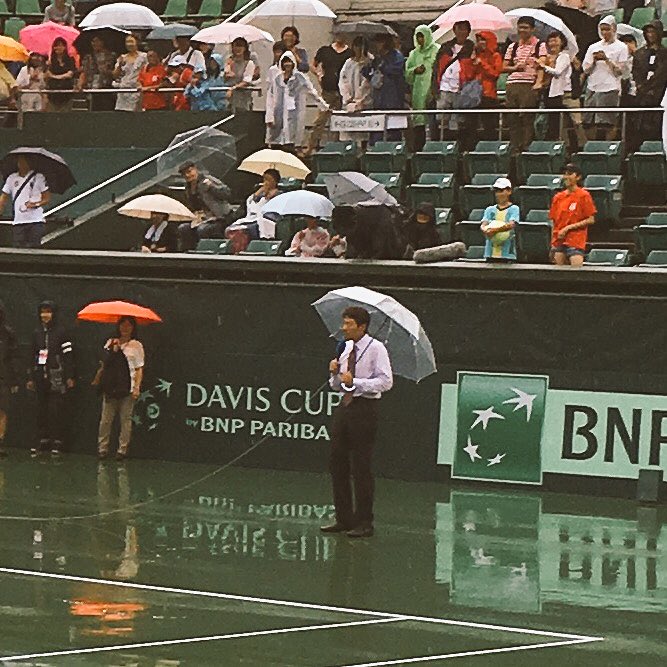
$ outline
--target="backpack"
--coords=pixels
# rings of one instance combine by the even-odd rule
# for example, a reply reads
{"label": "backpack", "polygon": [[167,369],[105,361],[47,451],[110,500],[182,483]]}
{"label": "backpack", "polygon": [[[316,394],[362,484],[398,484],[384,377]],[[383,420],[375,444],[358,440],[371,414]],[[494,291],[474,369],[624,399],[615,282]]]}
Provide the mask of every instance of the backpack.
{"label": "backpack", "polygon": [[130,368],[126,357],[122,350],[108,352],[105,360],[100,383],[101,392],[109,398],[113,398],[117,399],[124,398],[130,395],[131,385]]}

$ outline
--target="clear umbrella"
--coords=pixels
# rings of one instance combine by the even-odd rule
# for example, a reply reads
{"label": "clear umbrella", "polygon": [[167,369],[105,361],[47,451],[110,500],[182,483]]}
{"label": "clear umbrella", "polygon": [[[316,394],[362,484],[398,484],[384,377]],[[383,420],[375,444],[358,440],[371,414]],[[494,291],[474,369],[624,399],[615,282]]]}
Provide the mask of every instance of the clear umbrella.
{"label": "clear umbrella", "polygon": [[342,340],[341,323],[341,316],[344,309],[350,306],[360,306],[366,309],[371,315],[369,334],[383,342],[387,348],[394,374],[417,382],[437,371],[435,359],[431,344],[416,315],[390,296],[363,287],[355,286],[331,291],[312,304],[315,308],[332,336],[338,340]]}
{"label": "clear umbrella", "polygon": [[579,47],[576,38],[570,29],[561,18],[541,9],[529,8],[519,8],[506,12],[506,16],[516,25],[518,19],[524,16],[530,16],[536,20],[535,32],[536,36],[545,42],[549,34],[555,30],[561,32],[567,40],[566,52],[573,57],[578,53]]}
{"label": "clear umbrella", "polygon": [[282,17],[291,19],[293,25],[294,19],[307,17],[314,18],[324,18],[335,19],[336,15],[328,6],[319,0],[267,0],[240,20],[239,23],[251,23],[253,19],[257,18],[272,17]]}
{"label": "clear umbrella", "polygon": [[164,26],[163,22],[150,8],[137,4],[120,2],[99,6],[90,12],[79,24],[79,28],[110,26],[133,30],[150,30]]}
{"label": "clear umbrella", "polygon": [[193,162],[201,169],[216,177],[221,178],[236,164],[237,157],[234,137],[217,129],[206,126],[184,132],[175,136],[169,145],[166,152],[158,158],[157,165],[158,175],[166,177],[176,173],[185,162]]}
{"label": "clear umbrella", "polygon": [[264,41],[272,43],[275,41],[270,33],[250,25],[244,25],[236,23],[222,23],[217,25],[207,27],[196,33],[192,39],[195,41],[214,44],[229,44],[237,38],[243,38],[250,43]]}
{"label": "clear umbrella", "polygon": [[331,200],[336,206],[371,205],[378,205],[397,206],[398,202],[381,184],[358,172],[342,172],[324,176],[325,183]]}

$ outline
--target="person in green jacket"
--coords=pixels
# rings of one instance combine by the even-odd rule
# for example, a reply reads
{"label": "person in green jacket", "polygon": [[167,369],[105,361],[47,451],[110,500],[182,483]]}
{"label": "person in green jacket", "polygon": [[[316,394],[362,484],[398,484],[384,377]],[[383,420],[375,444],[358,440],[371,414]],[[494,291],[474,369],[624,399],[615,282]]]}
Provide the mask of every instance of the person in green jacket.
{"label": "person in green jacket", "polygon": [[[432,81],[433,71],[440,45],[434,42],[431,29],[425,25],[421,25],[416,28],[414,35],[414,43],[415,47],[410,53],[406,63],[405,78],[412,91],[412,109],[418,110],[427,108],[432,100]],[[419,152],[423,148],[426,137],[426,116],[417,115],[413,117],[414,131],[414,150]]]}

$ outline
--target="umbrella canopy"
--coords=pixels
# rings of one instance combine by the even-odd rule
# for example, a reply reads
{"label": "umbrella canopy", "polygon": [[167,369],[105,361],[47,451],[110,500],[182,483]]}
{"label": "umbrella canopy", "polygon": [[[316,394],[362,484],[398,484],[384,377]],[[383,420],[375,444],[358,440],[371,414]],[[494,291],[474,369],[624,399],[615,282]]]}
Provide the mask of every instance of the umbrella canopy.
{"label": "umbrella canopy", "polygon": [[50,21],[44,23],[27,26],[20,31],[20,41],[25,46],[28,51],[38,53],[46,56],[50,55],[52,45],[56,38],[61,37],[67,42],[68,50],[70,52],[76,39],[79,35],[80,31],[73,27],[59,24]]}
{"label": "umbrella canopy", "polygon": [[334,32],[337,33],[357,35],[367,36],[384,35],[398,36],[395,30],[386,24],[378,22],[363,20],[358,21],[342,23],[334,27]]}
{"label": "umbrella canopy", "polygon": [[561,18],[571,31],[577,36],[580,48],[583,52],[593,43],[599,39],[597,28],[599,19],[591,16],[580,10],[552,3],[548,3],[541,8],[547,12]]}
{"label": "umbrella canopy", "polygon": [[340,173],[328,175],[324,177],[330,200],[337,206],[351,206],[359,204],[366,205],[378,205],[397,206],[398,202],[381,184],[358,172],[340,172]]}
{"label": "umbrella canopy", "polygon": [[261,41],[266,41],[272,43],[275,41],[271,34],[254,26],[235,23],[223,23],[205,28],[196,33],[192,39],[200,42],[214,44],[229,44],[235,39],[241,37],[250,43]]}
{"label": "umbrella canopy", "polygon": [[150,8],[137,4],[120,2],[99,6],[91,11],[80,23],[80,28],[110,26],[133,30],[148,30],[164,26],[163,22]]}
{"label": "umbrella canopy", "polygon": [[567,41],[566,51],[572,58],[578,53],[579,47],[575,36],[562,19],[552,14],[541,9],[527,8],[519,8],[506,12],[506,15],[512,22],[514,27],[521,16],[529,16],[535,19],[536,23],[535,28],[535,33],[537,37],[543,41],[547,40],[548,35],[555,30],[561,32],[565,37]]}
{"label": "umbrella canopy", "polygon": [[311,171],[300,159],[293,155],[284,151],[271,149],[263,149],[247,157],[238,168],[239,170],[262,175],[267,169],[272,168],[277,169],[283,178],[294,178],[303,180]]}
{"label": "umbrella canopy", "polygon": [[193,26],[179,23],[172,23],[153,29],[146,37],[147,40],[168,40],[170,41],[177,37],[192,37],[197,32],[197,28]]}
{"label": "umbrella canopy", "polygon": [[50,193],[62,194],[77,182],[69,167],[62,157],[43,148],[29,147],[19,147],[9,152],[2,161],[0,169],[5,178],[10,174],[18,170],[17,162],[19,155],[29,158],[30,168],[45,175]]}
{"label": "umbrella canopy", "polygon": [[262,214],[271,213],[275,213],[283,216],[296,215],[300,215],[318,218],[330,218],[333,212],[334,206],[330,200],[320,194],[305,190],[298,190],[281,194],[271,199],[262,209]]}
{"label": "umbrella canopy", "polygon": [[111,26],[99,26],[101,27],[85,28],[74,41],[74,46],[81,55],[92,51],[91,41],[95,37],[99,37],[103,41],[106,48],[115,53],[122,53],[125,49],[125,40],[127,36],[131,34],[131,31]]}
{"label": "umbrella canopy", "polygon": [[0,34],[0,61],[15,62],[26,62],[29,58],[29,53],[25,46],[12,38]]}
{"label": "umbrella canopy", "polygon": [[77,315],[77,319],[87,321],[103,323],[116,323],[123,317],[131,317],[135,318],[138,324],[149,324],[162,322],[160,316],[152,310],[130,302],[120,301],[93,302],[81,310]]}
{"label": "umbrella canopy", "polygon": [[239,20],[240,23],[250,23],[254,18],[277,17],[290,18],[293,25],[295,19],[306,17],[314,18],[312,17],[335,19],[336,15],[328,6],[319,0],[267,0],[258,7]]}
{"label": "umbrella canopy", "polygon": [[431,344],[416,315],[394,299],[384,294],[363,287],[356,286],[332,290],[312,304],[317,311],[331,335],[341,341],[341,316],[344,309],[350,306],[362,306],[372,315],[368,334],[384,342],[390,356],[393,372],[398,375],[417,382],[437,371],[434,354]]}
{"label": "umbrella canopy", "polygon": [[461,4],[453,7],[445,12],[437,18],[434,22],[440,29],[448,30],[452,28],[454,24],[460,21],[468,21],[471,25],[472,31],[487,30],[495,31],[496,30],[511,29],[512,25],[500,9],[492,5],[473,2],[474,3]]}
{"label": "umbrella canopy", "polygon": [[138,197],[128,202],[118,209],[118,213],[130,217],[146,220],[150,219],[152,213],[162,213],[168,215],[168,220],[172,222],[188,222],[194,220],[196,216],[185,206],[177,200],[162,194],[153,194]]}
{"label": "umbrella canopy", "polygon": [[642,30],[633,26],[623,23],[619,23],[617,26],[617,35],[632,35],[635,39],[637,43],[637,48],[641,48],[646,45],[646,41]]}
{"label": "umbrella canopy", "polygon": [[168,147],[169,151],[160,156],[157,161],[157,174],[165,176],[176,173],[185,162],[194,162],[201,169],[221,179],[237,162],[236,147],[236,141],[234,137],[226,133],[211,127],[204,126],[175,135]]}

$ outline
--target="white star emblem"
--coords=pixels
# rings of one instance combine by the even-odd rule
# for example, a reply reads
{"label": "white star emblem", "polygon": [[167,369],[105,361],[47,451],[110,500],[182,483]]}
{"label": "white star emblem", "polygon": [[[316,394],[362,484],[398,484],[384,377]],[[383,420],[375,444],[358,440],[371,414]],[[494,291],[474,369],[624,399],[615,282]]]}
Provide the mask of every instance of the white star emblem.
{"label": "white star emblem", "polygon": [[469,521],[462,524],[463,528],[465,532],[475,532],[476,530],[476,525],[473,521]]}
{"label": "white star emblem", "polygon": [[497,454],[494,458],[490,459],[488,459],[488,462],[487,467],[488,467],[499,464],[506,455],[505,453],[503,454]]}
{"label": "white star emblem", "polygon": [[468,435],[468,441],[467,446],[462,450],[469,455],[471,462],[473,462],[477,459],[483,458],[478,454],[478,445],[473,444],[470,437]]}
{"label": "white star emblem", "polygon": [[510,389],[518,395],[513,398],[504,401],[503,404],[516,404],[514,410],[515,412],[524,406],[526,409],[527,422],[529,421],[532,413],[533,402],[537,396],[529,394],[519,389],[513,387]]}
{"label": "white star emblem", "polygon": [[501,415],[494,412],[493,405],[485,410],[473,410],[473,413],[477,415],[477,417],[471,427],[471,431],[477,424],[481,423],[483,425],[483,429],[486,430],[488,423],[490,419],[506,419]]}

